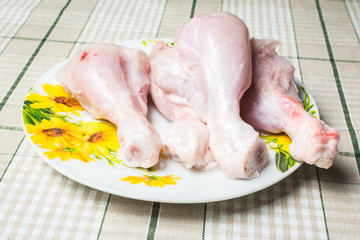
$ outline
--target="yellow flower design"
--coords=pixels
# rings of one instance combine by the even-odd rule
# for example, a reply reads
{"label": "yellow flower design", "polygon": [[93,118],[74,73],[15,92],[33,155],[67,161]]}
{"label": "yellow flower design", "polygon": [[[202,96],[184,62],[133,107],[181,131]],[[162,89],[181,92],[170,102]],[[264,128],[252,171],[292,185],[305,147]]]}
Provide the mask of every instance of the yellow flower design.
{"label": "yellow flower design", "polygon": [[28,95],[26,99],[33,102],[30,107],[35,109],[46,108],[51,108],[55,112],[70,112],[80,117],[80,114],[76,111],[82,111],[84,110],[77,100],[71,97],[71,95],[65,91],[63,87],[57,84],[55,85],[48,84],[44,84],[43,87],[48,96],[43,95],[36,93],[32,93]]}
{"label": "yellow flower design", "polygon": [[35,144],[40,144],[40,147],[50,149],[54,148],[56,144],[60,141],[70,142],[74,138],[80,138],[81,134],[78,126],[70,122],[65,122],[58,118],[53,118],[49,120],[44,119],[38,124],[34,125],[30,124],[26,124],[26,128],[29,134],[34,134],[30,137]]}
{"label": "yellow flower design", "polygon": [[110,124],[103,122],[91,122],[87,123],[84,123],[81,128],[82,135],[82,139],[75,139],[70,143],[82,149],[87,155],[94,154],[97,156],[105,156],[109,155],[111,151],[116,153],[120,147],[117,137],[117,131],[116,127]]}
{"label": "yellow flower design", "polygon": [[277,142],[278,142],[283,145],[283,149],[288,150],[289,150],[289,146],[292,142],[291,138],[286,134],[284,133],[277,133],[279,134],[261,135],[261,138],[265,139],[267,141],[274,141],[272,140],[277,139],[276,143]]}
{"label": "yellow flower design", "polygon": [[67,142],[60,140],[58,143],[58,145],[54,146],[52,150],[43,153],[50,159],[59,158],[63,161],[68,161],[72,159],[77,159],[87,163],[91,161],[95,161],[91,157],[85,154],[81,149],[74,147],[70,145],[69,146]]}
{"label": "yellow flower design", "polygon": [[125,181],[129,181],[131,184],[135,184],[144,183],[148,186],[155,187],[163,187],[166,185],[175,185],[178,183],[177,182],[173,180],[178,180],[182,178],[178,177],[174,177],[174,175],[168,175],[160,177],[161,176],[149,175],[142,175],[141,177],[137,176],[129,176],[121,179],[119,180]]}

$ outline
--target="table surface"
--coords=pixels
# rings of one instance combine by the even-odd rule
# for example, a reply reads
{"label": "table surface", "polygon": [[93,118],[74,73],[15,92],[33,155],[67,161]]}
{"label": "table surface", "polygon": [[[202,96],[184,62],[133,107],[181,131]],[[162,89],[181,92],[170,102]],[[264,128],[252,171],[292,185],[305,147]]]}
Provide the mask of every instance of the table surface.
{"label": "table surface", "polygon": [[[359,177],[360,155],[359,147],[360,115],[360,0],[271,0],[267,1],[203,0],[127,0],[0,0],[0,239],[7,239],[327,239],[360,239],[360,184]],[[92,189],[69,179],[51,168],[37,155],[26,138],[22,126],[22,109],[24,98],[31,87],[48,69],[65,59],[86,43],[118,42],[135,39],[171,38],[178,27],[188,19],[200,13],[213,13],[219,11],[229,11],[243,19],[249,27],[251,36],[258,38],[273,38],[282,42],[278,50],[280,55],[290,60],[296,68],[295,74],[305,85],[316,100],[322,119],[340,132],[339,154],[330,169],[325,170],[304,164],[290,176],[276,184],[258,192],[239,198],[219,202],[192,204],[176,204],[141,201],[122,197]]]}

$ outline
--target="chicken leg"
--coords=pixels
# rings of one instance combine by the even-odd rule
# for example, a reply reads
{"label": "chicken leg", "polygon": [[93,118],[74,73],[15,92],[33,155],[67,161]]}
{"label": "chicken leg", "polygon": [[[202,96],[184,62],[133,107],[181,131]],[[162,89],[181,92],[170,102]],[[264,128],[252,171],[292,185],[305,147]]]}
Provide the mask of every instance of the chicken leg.
{"label": "chicken leg", "polygon": [[333,160],[338,153],[338,147],[339,135],[336,129],[331,128],[322,121],[315,118],[306,112],[298,95],[298,91],[294,81],[294,67],[285,59],[279,57],[275,51],[278,42],[273,40],[263,40],[251,39],[253,70],[252,85],[246,92],[241,100],[241,117],[256,129],[275,133],[282,132],[287,133],[292,140],[289,150],[292,157],[298,161],[310,164],[314,164],[319,167],[328,168],[333,164]]}
{"label": "chicken leg", "polygon": [[[204,137],[203,147],[209,146],[208,150],[199,152],[211,154],[220,166],[225,176],[232,178],[250,178],[263,169],[268,160],[268,154],[266,146],[254,129],[240,118],[239,111],[239,102],[244,92],[251,85],[251,56],[248,30],[244,22],[234,15],[224,12],[220,12],[210,16],[202,15],[192,18],[179,29],[174,38],[174,46],[170,47],[163,43],[158,43],[151,55],[152,75],[152,81],[151,94],[157,107],[163,115],[174,121],[172,125],[186,117],[188,126],[192,119],[205,125],[209,132],[208,145]],[[163,143],[172,142],[174,134],[161,136]],[[200,133],[189,130],[196,135]],[[169,149],[176,153],[177,149]],[[199,156],[194,154],[194,159]],[[187,144],[184,139],[183,144]]]}
{"label": "chicken leg", "polygon": [[119,155],[123,162],[132,167],[142,167],[147,168],[157,164],[161,147],[160,136],[146,118],[147,110],[147,96],[149,92],[150,84],[150,63],[146,54],[142,51],[129,49],[120,46],[107,44],[95,44],[86,46],[84,50],[74,55],[64,67],[56,74],[56,78],[73,97],[78,100],[83,107],[96,118],[106,119],[115,124],[118,129],[118,138],[120,145]]}

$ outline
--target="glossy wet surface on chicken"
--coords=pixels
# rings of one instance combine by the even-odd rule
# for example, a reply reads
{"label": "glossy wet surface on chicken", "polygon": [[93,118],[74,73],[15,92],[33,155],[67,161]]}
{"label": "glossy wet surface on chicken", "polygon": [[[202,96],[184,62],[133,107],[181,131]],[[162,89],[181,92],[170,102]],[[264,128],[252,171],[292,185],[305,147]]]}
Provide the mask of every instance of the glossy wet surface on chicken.
{"label": "glossy wet surface on chicken", "polygon": [[295,160],[317,165],[319,167],[328,168],[333,164],[333,159],[337,156],[338,152],[339,132],[335,129],[330,127],[320,120],[315,118],[306,112],[299,98],[296,86],[294,82],[294,67],[286,59],[279,57],[275,51],[276,46],[280,43],[273,40],[265,40],[251,39],[252,52],[253,72],[252,85],[246,93],[241,101],[241,115],[246,121],[257,129],[270,132],[286,132],[291,138],[290,153]]}
{"label": "glossy wet surface on chicken", "polygon": [[[186,158],[181,159],[185,166],[190,167],[206,168],[214,165],[214,160],[219,164],[226,177],[233,178],[250,178],[264,167],[268,159],[268,155],[266,147],[256,131],[241,119],[239,113],[239,101],[245,91],[251,85],[251,56],[248,30],[244,22],[232,14],[222,12],[210,16],[200,15],[188,21],[177,32],[174,39],[174,47],[170,47],[161,42],[156,45],[151,55],[152,77],[151,93],[157,107],[163,115],[173,121],[165,132],[169,130],[172,134],[164,133],[161,140],[170,153],[183,157],[183,150],[176,147],[178,142],[186,143],[187,154]],[[193,145],[180,138],[190,136],[191,139],[197,139],[203,143]],[[195,163],[194,159],[200,162],[200,164]],[[179,132],[186,131],[186,135]]]}
{"label": "glossy wet surface on chicken", "polygon": [[57,80],[80,102],[83,107],[95,117],[106,119],[116,125],[118,129],[118,137],[120,144],[120,150],[119,154],[121,158],[128,166],[137,167],[151,167],[157,163],[161,147],[159,135],[147,119],[146,116],[148,110],[147,105],[147,96],[149,92],[150,84],[150,64],[147,56],[144,52],[109,44],[94,44],[86,47],[80,52],[73,56],[69,61],[56,75]]}

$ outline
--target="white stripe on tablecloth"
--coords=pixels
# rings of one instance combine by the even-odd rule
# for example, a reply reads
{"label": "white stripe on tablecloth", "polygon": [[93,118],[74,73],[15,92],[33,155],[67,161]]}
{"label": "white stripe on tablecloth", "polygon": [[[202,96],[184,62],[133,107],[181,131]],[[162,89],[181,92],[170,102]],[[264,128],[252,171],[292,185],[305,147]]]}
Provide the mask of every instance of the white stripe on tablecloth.
{"label": "white stripe on tablecloth", "polygon": [[[296,210],[295,205],[296,207],[294,196],[294,194],[292,194],[288,196],[286,207],[287,205],[287,210],[285,210],[288,214],[289,219],[287,220],[292,222],[288,225],[292,226],[291,225],[293,226],[289,232],[290,232],[291,239],[296,238],[297,235],[298,237],[298,227],[297,229],[298,222],[296,218]],[[293,185],[291,184],[286,184],[285,186],[286,192],[290,192],[293,191]],[[299,202],[299,199],[298,200]]]}
{"label": "white stripe on tablecloth", "polygon": [[233,232],[233,239],[240,240],[241,238],[242,231],[243,227],[241,223],[241,215],[240,213],[241,209],[241,205],[240,201],[234,201],[234,226],[238,226],[239,227],[234,227]]}
{"label": "white stripe on tablecloth", "polygon": [[[273,193],[269,192],[269,194],[267,191],[263,191],[260,193],[261,205],[261,222],[263,223],[261,227],[261,233],[262,231],[261,238],[264,239],[270,239],[269,224],[269,215],[268,217],[269,212],[269,208],[267,203],[266,203],[268,196],[269,195]],[[263,202],[267,204],[262,204]]]}
{"label": "white stripe on tablecloth", "polygon": [[[304,201],[301,202],[301,209],[300,207],[302,217],[303,225],[304,229],[310,229],[311,227],[311,223],[310,214],[308,210],[309,208],[309,202],[308,198],[304,198]],[[305,239],[311,239],[313,238],[312,233],[311,231],[303,231],[304,233]],[[300,191],[300,195],[306,196],[310,196],[308,193],[308,189],[306,188],[301,188]]]}
{"label": "white stripe on tablecloth", "polygon": [[[326,238],[326,234],[317,180],[305,179],[288,178],[269,188],[253,194],[229,201],[225,201],[217,203],[209,203],[207,208],[204,239],[220,239],[232,231],[232,239],[244,238],[251,239],[259,238],[264,239],[298,239],[302,236],[308,239],[319,238]],[[228,204],[234,204],[234,208],[233,212],[227,211]],[[234,220],[232,226],[223,223],[232,218]],[[269,232],[273,224],[275,231]],[[214,231],[214,229],[219,229],[219,231]]]}
{"label": "white stripe on tablecloth", "polygon": [[281,199],[277,198],[276,197],[276,196],[280,196],[280,186],[277,184],[273,186],[274,195],[274,199],[277,199],[275,200],[274,201],[274,213],[275,231],[275,239],[279,239],[277,238],[282,235],[282,227],[278,227],[281,226],[283,226],[283,219],[281,213],[282,212]]}
{"label": "white stripe on tablecloth", "polygon": [[155,37],[158,27],[160,23],[162,14],[166,1],[162,0],[150,1],[140,0],[128,1],[101,1],[95,8],[79,39],[80,42],[118,42],[126,40],[148,38]]}
{"label": "white stripe on tablecloth", "polygon": [[[248,225],[243,227],[246,227],[246,233],[245,233],[248,238],[255,239],[255,234],[257,226],[255,219],[255,216],[253,211],[255,207],[255,201],[254,194],[251,194],[245,198],[246,202],[247,210],[249,210],[252,212],[247,216],[243,216],[247,218]],[[259,227],[259,223],[258,225],[259,229],[261,229],[261,225]],[[241,200],[236,200],[239,201]],[[261,224],[261,221],[260,223]]]}
{"label": "white stripe on tablecloth", "polygon": [[227,202],[225,201],[223,201],[219,203],[220,207],[219,208],[221,213],[219,220],[219,235],[222,236],[226,236],[227,228],[227,217],[228,219],[227,212]]}
{"label": "white stripe on tablecloth", "polygon": [[[57,234],[56,229],[54,226],[57,226],[60,222],[61,218],[61,214],[62,214],[65,208],[66,198],[64,197],[69,195],[71,191],[71,187],[65,187],[62,192],[60,199],[57,200],[58,206],[56,207],[58,207],[54,213],[54,217],[52,218],[51,225],[54,227],[49,227],[49,231],[45,235],[47,239],[52,239],[56,237],[57,237],[58,232]],[[56,178],[56,184],[61,184],[62,177],[59,174]],[[63,184],[68,186],[71,185],[71,180],[68,179],[68,180],[62,183]],[[41,214],[45,214],[45,210],[44,212]],[[50,206],[46,207],[49,208],[49,207]]]}
{"label": "white stripe on tablecloth", "polygon": [[281,50],[280,54],[286,56],[297,56],[294,34],[294,30],[292,25],[291,12],[289,4],[287,0],[273,0],[267,1],[255,0],[253,1],[249,0],[239,4],[236,0],[236,2],[225,0],[223,6],[224,11],[228,11],[234,13],[245,21],[249,29],[251,36],[258,38],[271,38],[276,39],[284,43]]}
{"label": "white stripe on tablecloth", "polygon": [[[114,31],[115,35],[114,39],[121,39],[122,35],[124,34],[122,30],[127,28],[131,29],[133,28],[133,24],[128,20],[130,20],[132,15],[138,15],[133,11],[136,10],[136,4],[132,1],[124,1],[123,3],[122,1],[120,8],[116,9],[114,9],[118,11],[113,11],[109,14],[108,15],[109,17],[105,20],[110,23],[108,25],[110,26],[109,31]],[[104,36],[108,36],[105,38],[107,42],[111,41],[112,37],[110,34],[106,35],[108,33],[104,32]],[[111,17],[115,15],[116,15],[118,16],[117,21],[113,21]],[[125,9],[123,8],[127,8],[127,10],[123,12],[119,12],[120,9]]]}
{"label": "white stripe on tablecloth", "polygon": [[38,0],[29,1],[27,0],[14,0],[10,1],[3,1],[3,4],[0,3],[0,29],[1,37],[7,37],[9,38],[1,43],[0,48],[0,52],[2,52],[4,48],[8,43],[11,39],[21,27],[27,19],[31,13],[33,9],[37,6],[40,1]]}
{"label": "white stripe on tablecloth", "polygon": [[267,1],[255,0],[246,0],[240,4],[237,1],[225,0],[223,6],[224,11],[232,12],[244,20],[248,26],[251,37],[260,38],[269,38],[279,40],[281,43],[277,49],[278,55],[292,57],[292,63],[295,68],[295,75],[298,79],[302,79],[299,72],[300,68],[299,62],[297,58],[297,49],[295,37],[295,31],[293,25],[291,7],[290,9],[289,1],[285,0],[271,0]]}
{"label": "white stripe on tablecloth", "polygon": [[[71,235],[70,235],[72,231],[71,230],[73,226],[73,222],[67,220],[61,232],[60,239],[69,239]],[[80,187],[81,188],[77,188],[74,192],[73,190],[72,193],[75,193],[74,199],[72,200],[72,204],[76,206],[80,206],[82,204],[81,201],[81,197],[84,193],[84,188]],[[79,213],[79,209],[76,207],[75,207],[71,209],[67,215],[67,218],[70,219],[75,219],[76,217]],[[76,224],[78,225],[77,228],[80,229],[79,226],[81,226],[82,223],[80,222]]]}
{"label": "white stripe on tablecloth", "polygon": [[[92,14],[79,39],[79,41],[92,42],[96,42],[100,41],[104,42],[108,42],[109,35],[113,32],[116,31],[116,27],[120,28],[121,24],[119,24],[121,17],[125,23],[131,11],[131,6],[127,6],[128,1],[120,1],[116,2],[110,1],[99,1]],[[125,14],[116,14],[116,11],[119,11],[119,9],[124,9],[126,7],[129,11],[125,11]]]}
{"label": "white stripe on tablecloth", "polygon": [[[37,207],[41,207],[41,213],[46,213],[50,211],[48,205],[41,206],[37,205],[31,205],[24,218],[21,225],[22,230],[20,234],[21,235],[25,234],[32,222],[34,222],[34,219],[37,219],[37,223],[40,225],[44,225],[46,223],[46,219],[41,217],[44,214],[39,214]],[[45,194],[47,186],[45,184],[37,185],[37,190],[38,194],[33,197],[32,202],[40,202],[43,194],[46,196],[46,202],[50,201],[54,201],[54,195],[57,189],[53,188]],[[40,182],[45,183],[49,183],[53,180],[49,169],[46,169],[42,175],[31,174],[31,179],[30,177],[29,182],[36,182],[40,176]],[[29,189],[29,192],[23,192],[20,197],[24,197],[23,203],[27,204],[26,198],[28,198],[29,193],[34,190],[34,186],[26,185],[25,187]],[[33,231],[33,237],[39,237],[40,229],[36,227]],[[42,167],[38,164],[35,166],[36,172],[40,172]],[[37,161],[41,160],[37,158],[34,159],[30,157],[27,161]],[[22,211],[26,212],[26,206],[23,206]],[[40,218],[36,217],[40,215]]]}
{"label": "white stripe on tablecloth", "polygon": [[[150,33],[148,37],[154,37],[156,33],[158,26],[160,23],[160,18],[158,17],[162,16],[157,12],[159,9],[163,9],[163,7],[161,7],[161,2],[157,1],[146,1],[143,6],[142,8],[138,8],[136,9],[141,9],[141,13],[140,11],[137,18],[133,14],[132,17],[131,22],[137,23],[136,22],[142,23],[140,24],[135,24],[134,29],[136,36],[133,38],[137,38],[142,32]],[[151,21],[148,20],[150,19],[157,19],[158,24],[155,24]],[[127,40],[132,38],[132,36],[130,35],[125,35]]]}
{"label": "white stripe on tablecloth", "polygon": [[74,236],[82,236],[82,238],[95,239],[98,233],[107,201],[108,194],[88,188],[69,179],[56,172],[42,161],[39,157],[26,156],[28,147],[28,143],[25,141],[14,158],[5,175],[0,186],[0,237],[7,238],[12,237],[22,239],[39,239],[45,236],[50,239],[56,237],[63,239],[74,239]]}
{"label": "white stripe on tablecloth", "polygon": [[360,2],[356,1],[345,1],[346,8],[348,9],[349,15],[352,23],[354,27],[359,41],[360,41],[360,6]]}

